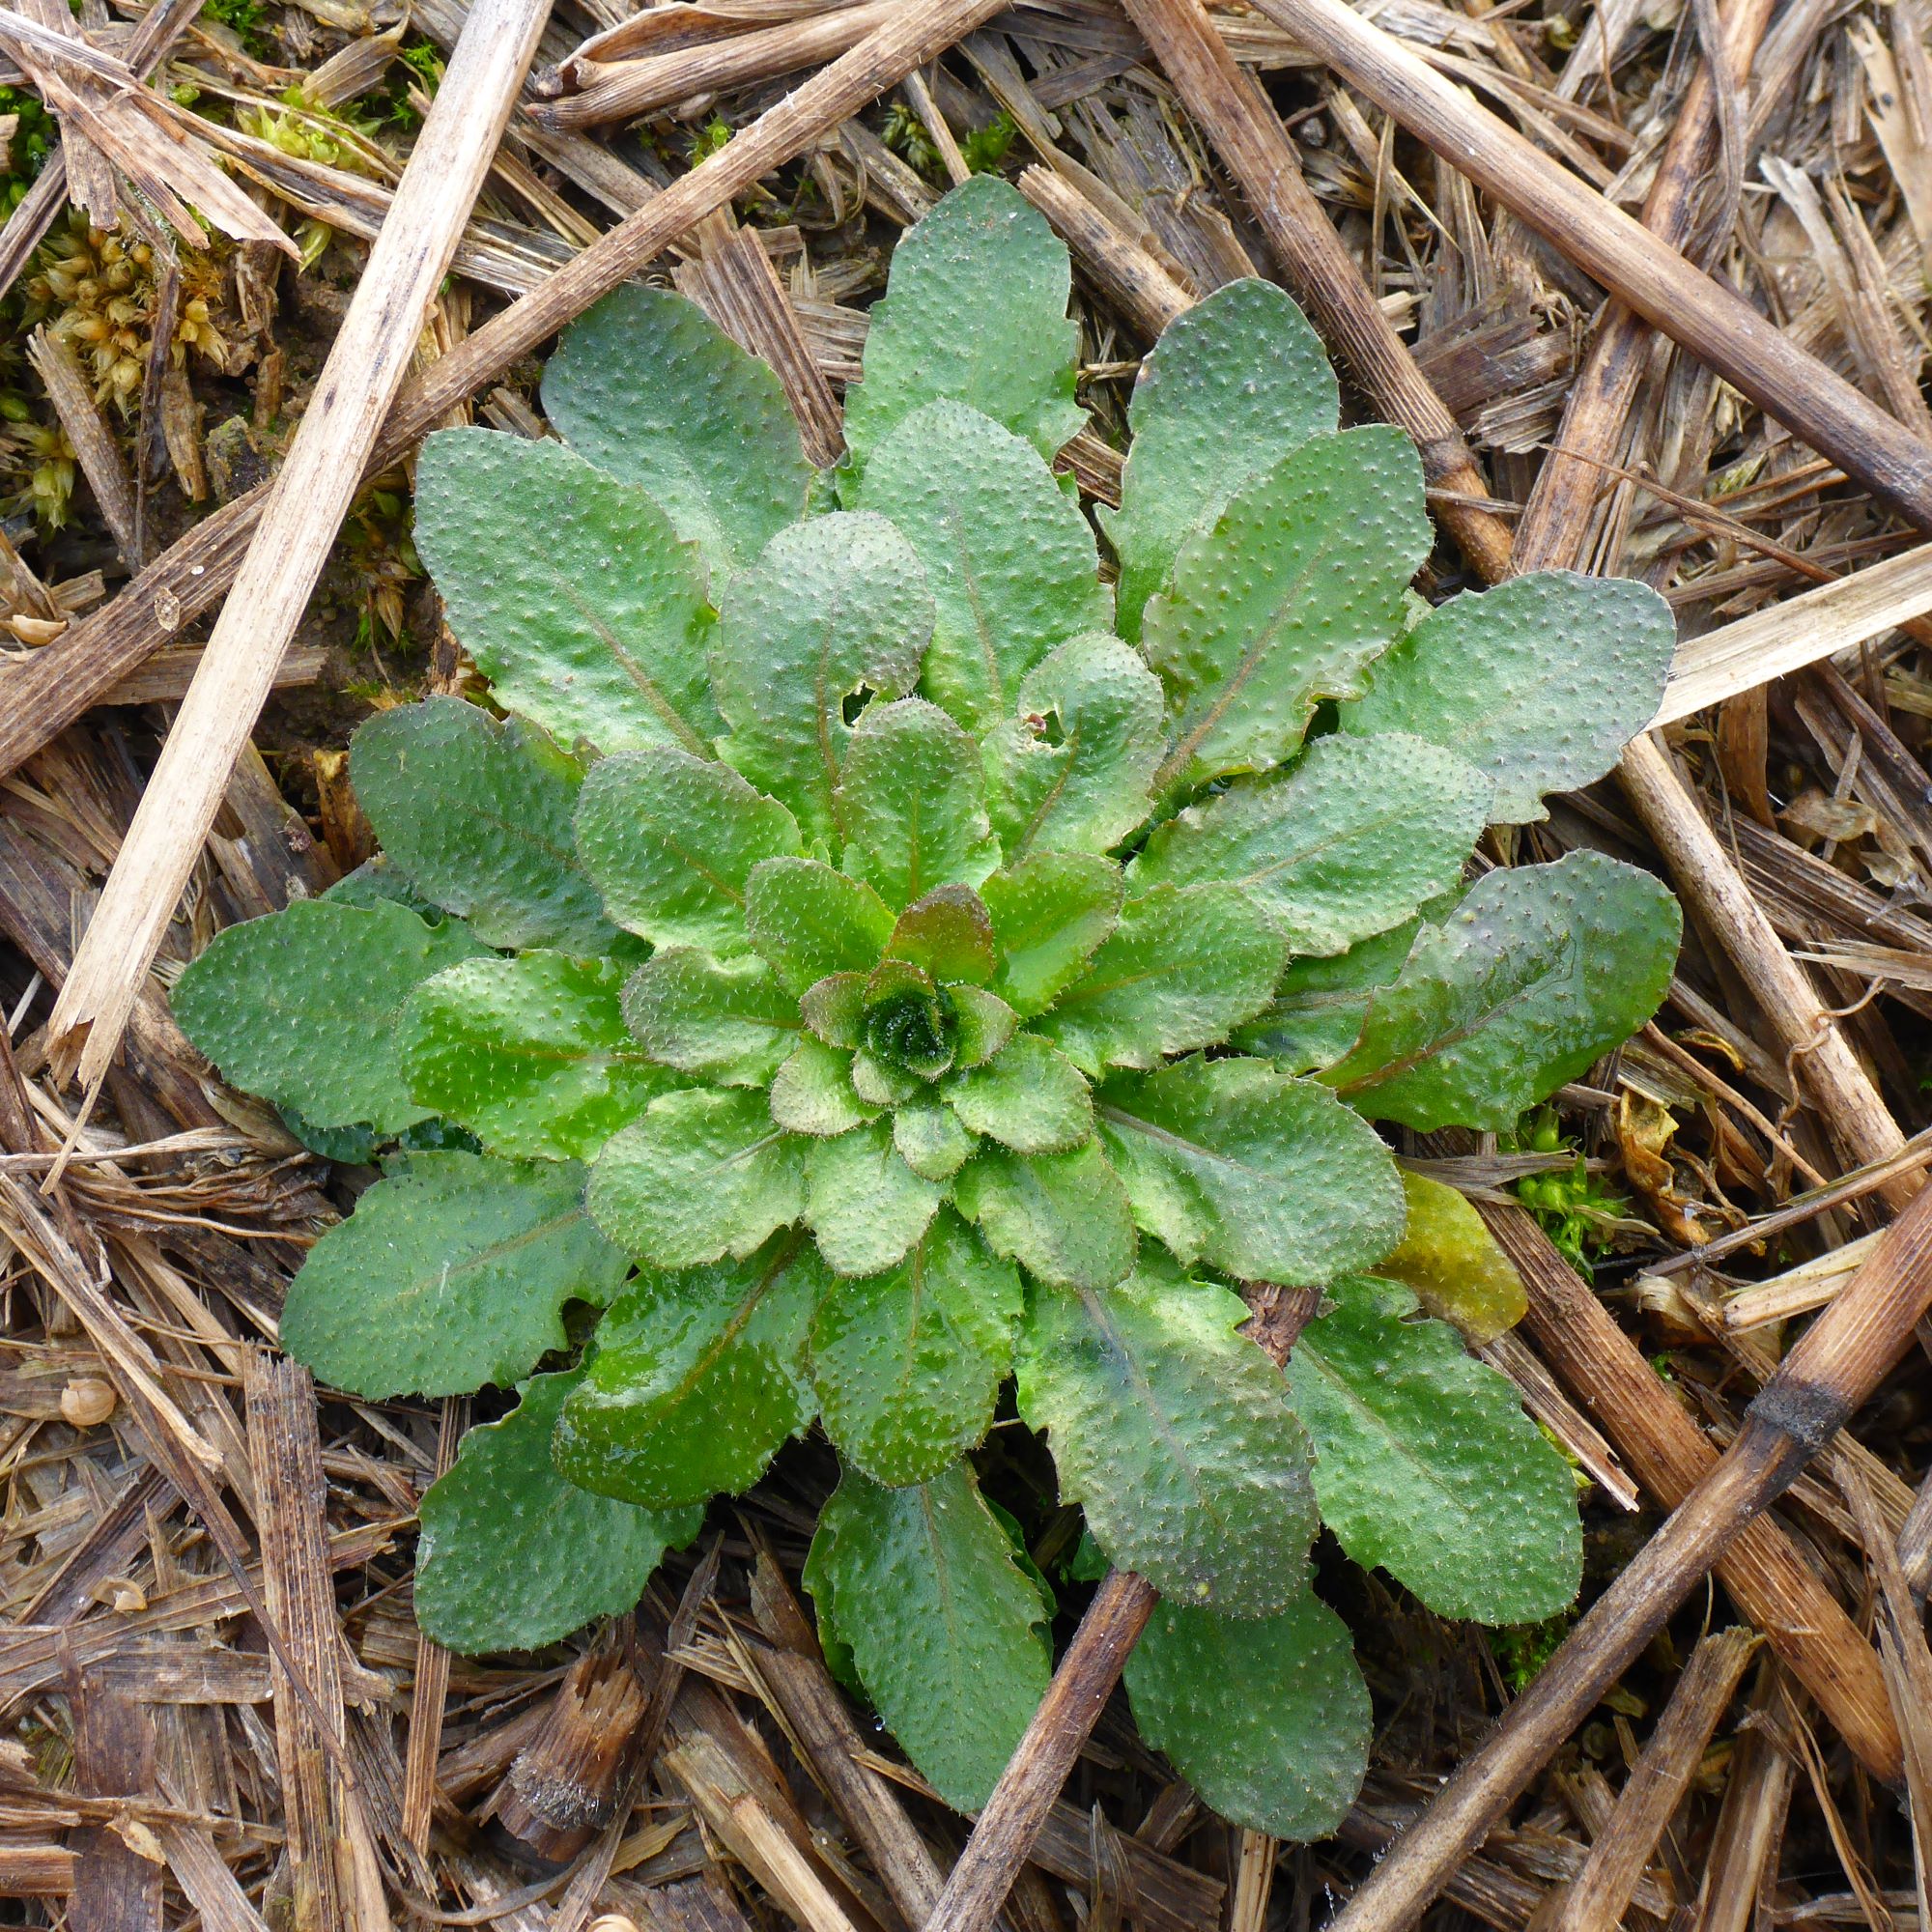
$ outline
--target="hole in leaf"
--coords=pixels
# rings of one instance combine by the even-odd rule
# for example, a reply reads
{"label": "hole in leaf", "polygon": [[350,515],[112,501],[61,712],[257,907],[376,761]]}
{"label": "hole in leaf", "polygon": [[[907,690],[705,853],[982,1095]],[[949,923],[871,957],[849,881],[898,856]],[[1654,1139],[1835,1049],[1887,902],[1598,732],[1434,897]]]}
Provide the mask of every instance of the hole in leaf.
{"label": "hole in leaf", "polygon": [[874,695],[871,687],[862,684],[858,689],[846,695],[841,701],[841,719],[848,726],[855,724]]}

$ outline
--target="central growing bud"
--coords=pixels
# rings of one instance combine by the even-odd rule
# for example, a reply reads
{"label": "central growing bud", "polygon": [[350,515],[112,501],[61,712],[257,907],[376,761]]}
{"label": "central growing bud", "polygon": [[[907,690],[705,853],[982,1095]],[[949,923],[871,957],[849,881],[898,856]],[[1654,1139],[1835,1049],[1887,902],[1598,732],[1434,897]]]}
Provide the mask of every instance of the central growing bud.
{"label": "central growing bud", "polygon": [[942,987],[903,983],[867,1004],[865,1013],[866,1046],[876,1058],[930,1080],[951,1066],[956,1046],[958,1026],[954,1004]]}

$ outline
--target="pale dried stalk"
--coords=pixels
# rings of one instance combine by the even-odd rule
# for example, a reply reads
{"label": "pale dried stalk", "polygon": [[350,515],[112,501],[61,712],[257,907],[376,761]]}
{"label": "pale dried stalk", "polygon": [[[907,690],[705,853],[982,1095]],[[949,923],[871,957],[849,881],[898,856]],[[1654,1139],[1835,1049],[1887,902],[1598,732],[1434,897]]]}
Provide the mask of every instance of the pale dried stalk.
{"label": "pale dried stalk", "polygon": [[545,0],[477,0],[307,410],[270,494],[264,517],[85,933],[49,1026],[57,1065],[65,1078],[76,1070],[91,1093],[105,1074],[159,943],[327,556],[419,337],[424,315],[488,167],[547,14]]}
{"label": "pale dried stalk", "polygon": [[32,332],[27,343],[26,355],[42,382],[128,569],[137,571],[142,561],[138,546],[136,495],[133,480],[91,393],[85,377],[69,344],[43,326]]}

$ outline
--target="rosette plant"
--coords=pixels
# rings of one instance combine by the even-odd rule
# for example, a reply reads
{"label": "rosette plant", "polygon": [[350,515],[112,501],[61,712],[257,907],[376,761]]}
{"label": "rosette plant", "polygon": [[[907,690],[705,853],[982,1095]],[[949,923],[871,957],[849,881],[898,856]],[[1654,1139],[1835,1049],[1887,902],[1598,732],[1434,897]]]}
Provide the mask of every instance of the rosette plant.
{"label": "rosette plant", "polygon": [[[1540,575],[1429,609],[1408,587],[1432,547],[1417,452],[1396,430],[1338,427],[1338,387],[1308,324],[1275,287],[1236,282],[1174,324],[1146,362],[1108,551],[1050,459],[1081,425],[1065,252],[1011,187],[976,177],[900,242],[847,407],[848,462],[815,476],[775,378],[673,294],[625,287],[567,332],[541,391],[560,441],[461,429],[431,438],[418,469],[416,542],[496,707],[444,698],[382,712],[356,734],[351,773],[386,856],[327,895],[223,932],[178,982],[180,1021],[231,1080],[272,1100],[318,1148],[385,1165],[294,1281],[281,1339],[330,1384],[371,1398],[519,1386],[423,1500],[417,1615],[459,1650],[536,1645],[630,1605],[713,1495],[753,1486],[788,1438],[820,1425],[841,1464],[806,1567],[827,1650],[946,1799],[980,1804],[1046,1685],[1054,1593],[975,1471],[995,1417],[1039,1434],[1098,1553],[1152,1581],[1163,1603],[1127,1673],[1143,1732],[1227,1816],[1291,1837],[1330,1829],[1360,1781],[1370,1713],[1346,1629],[1310,1582],[1318,1526],[1445,1614],[1519,1622],[1569,1603],[1581,1566],[1573,1471],[1466,1346],[1520,1313],[1520,1288],[1459,1194],[1398,1159],[1377,1125],[1504,1127],[1639,1025],[1667,985],[1680,923],[1652,877],[1595,851],[1467,876],[1484,829],[1543,817],[1542,794],[1597,778],[1654,711],[1673,640],[1665,607],[1638,584]],[[1251,1282],[1320,1286],[1324,1305],[1281,1370],[1242,1330]]]}

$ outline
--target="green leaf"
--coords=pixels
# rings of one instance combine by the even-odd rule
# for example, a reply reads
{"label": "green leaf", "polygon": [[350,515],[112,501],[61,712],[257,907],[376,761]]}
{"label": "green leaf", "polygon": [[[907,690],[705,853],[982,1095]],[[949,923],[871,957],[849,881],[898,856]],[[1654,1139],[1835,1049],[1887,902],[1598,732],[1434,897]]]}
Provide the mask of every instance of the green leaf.
{"label": "green leaf", "polygon": [[951,1180],[978,1144],[950,1109],[937,1100],[928,1099],[899,1106],[893,1115],[894,1143],[900,1155],[913,1172],[934,1181]]}
{"label": "green leaf", "polygon": [[1527,1310],[1527,1291],[1517,1269],[1473,1206],[1453,1187],[1405,1168],[1401,1179],[1406,1206],[1406,1226],[1402,1241],[1374,1264],[1378,1274],[1412,1290],[1426,1311],[1458,1328],[1472,1347],[1483,1348],[1521,1321]]}
{"label": "green leaf", "polygon": [[579,955],[608,952],[618,935],[605,919],[600,895],[579,866],[571,824],[582,773],[539,733],[517,719],[497,723],[475,705],[448,697],[381,711],[360,725],[353,740],[351,770],[355,794],[390,858],[434,903],[467,919],[477,938],[492,946],[511,949],[549,946]]}
{"label": "green leaf", "polygon": [[1172,1264],[1153,1260],[1113,1288],[1078,1293],[1035,1288],[1022,1330],[1017,1373],[1019,1410],[1031,1428],[1047,1432],[1064,1502],[1077,1502],[1115,1564],[1143,1575],[1166,1599],[1246,1616],[1265,1615],[1288,1606],[1305,1585],[1308,1550],[1317,1529],[1309,1443],[1278,1371],[1257,1345],[1236,1334],[1249,1310],[1231,1291],[1184,1278]]}
{"label": "green leaf", "polygon": [[584,1364],[584,1378],[562,1407],[553,1444],[554,1464],[572,1483],[655,1510],[698,1504],[717,1492],[738,1493],[753,1486],[787,1436],[807,1426],[813,1412],[805,1353],[813,1313],[826,1283],[810,1242],[788,1234],[744,1260],[679,1273],[643,1272],[605,1315]]}
{"label": "green leaf", "polygon": [[658,952],[635,973],[622,993],[623,1016],[649,1060],[724,1086],[765,1086],[797,1041],[800,1031],[798,1004],[781,987],[762,959],[747,958],[720,961],[695,949],[677,948]]}
{"label": "green leaf", "polygon": [[1092,955],[1114,929],[1122,900],[1123,885],[1119,867],[1096,855],[1041,851],[986,879],[980,891],[993,923],[998,965],[993,986],[1022,1016],[1030,1017],[1047,1009],[1064,989],[1081,977]]}
{"label": "green leaf", "polygon": [[583,1208],[583,1171],[577,1164],[526,1164],[446,1151],[399,1156],[358,1201],[355,1213],[323,1236],[292,1284],[281,1325],[281,1345],[327,1383],[368,1398],[467,1393],[487,1383],[509,1384],[528,1374],[545,1352],[566,1345],[560,1308],[573,1298],[602,1304],[615,1293],[627,1270],[626,1259],[594,1228]]}
{"label": "green leaf", "polygon": [[1112,621],[1111,600],[1099,581],[1095,539],[1076,501],[1063,491],[1037,450],[982,413],[954,402],[939,402],[907,414],[868,458],[860,498],[867,509],[889,517],[916,551],[932,593],[936,616],[923,674],[923,692],[971,733],[981,734],[1011,715],[1019,682],[1056,644]]}
{"label": "green leaf", "polygon": [[1190,1058],[1145,1075],[1114,1076],[1095,1098],[1101,1134],[1130,1197],[1137,1222],[1189,1266],[1202,1257],[1235,1277],[1313,1284],[1378,1260],[1401,1238],[1405,1196],[1393,1157],[1373,1128],[1318,1083],[1293,1078],[1260,1060]]}
{"label": "green leaf", "polygon": [[565,1481],[552,1465],[551,1439],[559,1407],[581,1378],[574,1374],[537,1376],[522,1385],[519,1406],[500,1420],[467,1432],[452,1468],[431,1486],[422,1498],[413,1605],[424,1633],[461,1654],[537,1648],[565,1636],[596,1618],[634,1608],[667,1549],[687,1545],[701,1529],[701,1509],[658,1514],[590,1493]]}
{"label": "green leaf", "polygon": [[1014,1268],[989,1255],[976,1234],[954,1214],[944,1208],[898,1264],[882,1273],[836,1284],[820,1303],[812,1337],[813,1377],[825,1428],[844,1460],[879,1483],[898,1487],[931,1480],[982,1438],[992,1420],[996,1394],[1011,1364],[1013,1335],[1023,1303]]}
{"label": "green leaf", "polygon": [[1411,732],[1454,751],[1493,781],[1492,820],[1516,824],[1544,818],[1543,793],[1579,788],[1604,775],[1657,712],[1676,640],[1675,619],[1663,598],[1637,581],[1550,571],[1517,578],[1482,593],[1463,593],[1425,615],[1375,668],[1367,696],[1341,709],[1341,729],[1352,733]]}
{"label": "green leaf", "polygon": [[813,859],[775,859],[754,867],[745,891],[745,927],[752,944],[792,992],[803,993],[822,979],[845,973],[867,974],[876,966],[894,931],[894,914],[875,891]]}
{"label": "green leaf", "polygon": [[751,869],[762,860],[799,853],[798,826],[784,807],[760,795],[730,767],[666,748],[604,757],[585,782],[575,824],[579,851],[613,921],[660,946],[693,946],[724,957],[746,952],[745,892]]}
{"label": "green leaf", "polygon": [[946,1094],[960,1122],[976,1133],[985,1135],[1021,1153],[1045,1153],[1072,1149],[1087,1140],[1093,1129],[1094,1108],[1086,1080],[1071,1063],[1038,1036],[1020,1032],[988,1063],[963,1073],[947,1085]]}
{"label": "green leaf", "polygon": [[1401,632],[1408,582],[1429,553],[1433,538],[1416,448],[1399,429],[1375,426],[1312,439],[1271,468],[1246,480],[1219,513],[1196,526],[1178,553],[1170,588],[1149,602],[1144,615],[1143,647],[1167,690],[1173,746],[1156,777],[1157,786],[1198,787],[1224,774],[1267,768],[1290,757],[1301,742],[1318,699],[1354,696],[1364,668]]}
{"label": "green leaf", "polygon": [[920,1771],[953,1808],[973,1812],[984,1804],[1046,1689],[1051,1669],[1040,1600],[1015,1560],[1010,1542],[980,1496],[964,1463],[917,1488],[886,1489],[848,1469],[820,1516],[803,1577],[817,1608],[820,1630],[845,1645],[879,1714]]}
{"label": "green leaf", "polygon": [[917,966],[940,982],[982,984],[992,977],[995,965],[993,931],[987,909],[980,896],[965,886],[952,885],[934,889],[899,915],[886,955]]}
{"label": "green leaf", "polygon": [[781,531],[749,572],[735,580],[724,599],[710,666],[717,701],[731,730],[719,752],[760,789],[789,807],[807,837],[831,850],[845,838],[836,795],[850,736],[843,705],[863,691],[888,699],[904,696],[916,685],[933,624],[933,606],[915,553],[892,524],[869,514],[832,514]]}
{"label": "green leaf", "polygon": [[954,1065],[964,1069],[979,1066],[1004,1049],[1016,1029],[1018,1017],[1011,1008],[995,994],[974,985],[953,985],[949,992],[954,1008],[956,1030]]}
{"label": "green leaf", "polygon": [[[1293,959],[1276,989],[1275,998],[1252,1021],[1235,1031],[1229,1042],[1239,1051],[1274,1060],[1286,1072],[1307,1073],[1328,1066],[1348,1053],[1358,1039],[1373,992],[1396,979],[1425,920],[1415,917],[1384,933],[1360,942],[1341,956]],[[1438,915],[1453,907],[1454,896],[1446,902],[1434,902]]]}
{"label": "green leaf", "polygon": [[1136,653],[1112,637],[1089,634],[1065,641],[1027,674],[1017,693],[1016,713],[990,728],[986,746],[995,824],[1010,860],[1046,850],[1107,852],[1145,819],[1152,805],[1147,791],[1165,749],[1162,686]]}
{"label": "green leaf", "polygon": [[608,1144],[592,1168],[588,1198],[591,1214],[612,1240],[638,1260],[661,1267],[687,1267],[751,1253],[804,1211],[804,1180],[797,1141],[774,1126],[765,1094],[755,1090],[688,1090],[665,1094]]}
{"label": "green leaf", "polygon": [[1337,429],[1339,388],[1320,340],[1295,303],[1273,283],[1246,277],[1225,285],[1170,324],[1144,363],[1128,410],[1133,438],[1122,480],[1122,508],[1101,521],[1122,563],[1118,596],[1122,636],[1137,639],[1144,604],[1162,584],[1191,526],[1221,508],[1246,477],[1272,465],[1311,437]]}
{"label": "green leaf", "polygon": [[320,900],[296,902],[284,910],[225,928],[180,976],[171,993],[173,1013],[185,1034],[232,1084],[296,1112],[319,1128],[362,1124],[390,1136],[429,1115],[408,1093],[395,1033],[411,990],[433,974],[483,951],[459,922],[433,926],[400,903],[360,904]]}
{"label": "green leaf", "polygon": [[558,952],[534,951],[514,958],[477,958],[450,968],[414,990],[400,1031],[400,1051],[412,1096],[426,1108],[469,1128],[494,1151],[526,1158],[588,1157],[658,1094],[679,1083],[648,1060],[627,1029],[618,1000],[624,970],[614,959],[576,960]]}
{"label": "green leaf", "polygon": [[1295,1405],[1317,1445],[1315,1484],[1323,1518],[1354,1561],[1386,1569],[1440,1615],[1505,1624],[1542,1619],[1571,1604],[1580,1584],[1582,1548],[1573,1474],[1564,1459],[1524,1413],[1513,1383],[1468,1355],[1453,1327],[1415,1318],[1415,1298],[1402,1286],[1370,1277],[1350,1277],[1331,1284],[1332,1307],[1303,1330],[1286,1371]]}
{"label": "green leaf", "polygon": [[1669,984],[1681,931],[1681,913],[1669,891],[1649,874],[1594,851],[1579,850],[1551,865],[1497,869],[1477,883],[1441,925],[1422,929],[1398,978],[1374,995],[1360,1038],[1350,1054],[1321,1076],[1364,1113],[1425,1130],[1452,1123],[1500,1130],[1633,1032],[1656,1009]]}
{"label": "green leaf", "polygon": [[446,604],[451,630],[491,681],[497,702],[531,719],[567,747],[582,739],[606,753],[668,744],[703,755],[719,728],[705,668],[709,612],[702,566],[652,497],[607,475],[557,443],[477,428],[437,432],[424,444],[417,469],[414,540]]}
{"label": "green leaf", "polygon": [[541,379],[543,410],[568,445],[602,470],[640,489],[663,506],[681,537],[696,544],[718,581],[745,568],[779,530],[803,517],[813,473],[802,451],[797,424],[774,369],[734,343],[693,303],[672,292],[631,283],[618,287],[566,329]]}
{"label": "green leaf", "polygon": [[1337,954],[1407,918],[1429,900],[1459,886],[1463,864],[1486,822],[1491,786],[1461,758],[1414,736],[1395,733],[1369,739],[1324,738],[1281,781],[1236,785],[1157,827],[1132,870],[1136,893],[1164,880],[1180,886],[1219,880],[1236,883],[1272,915],[1293,956]]}
{"label": "green leaf", "polygon": [[774,1122],[784,1130],[821,1137],[839,1136],[872,1117],[870,1111],[861,1103],[851,1085],[851,1053],[827,1046],[810,1036],[798,1042],[790,1056],[778,1069],[771,1086],[769,1103]]}
{"label": "green leaf", "polygon": [[1304,1589],[1276,1615],[1249,1620],[1160,1602],[1123,1671],[1136,1724],[1148,1745],[1162,1750],[1202,1800],[1227,1822],[1297,1843],[1330,1836],[1347,1815],[1365,1777],[1373,1723],[1369,1693],[1354,1660],[1348,1627],[1309,1590]]}
{"label": "green leaf", "polygon": [[868,707],[852,732],[838,799],[848,837],[842,864],[846,873],[871,887],[895,909],[904,909],[938,886],[959,883],[977,887],[999,864],[999,847],[990,835],[979,749],[946,713],[921,699],[904,699]]}
{"label": "green leaf", "polygon": [[836,1273],[845,1276],[867,1276],[898,1264],[930,1224],[944,1191],[940,1185],[914,1173],[897,1153],[890,1125],[882,1122],[810,1145],[805,1155],[808,1180],[805,1217],[813,1230],[821,1256]]}
{"label": "green leaf", "polygon": [[997,1146],[982,1146],[958,1172],[952,1188],[955,1207],[978,1226],[995,1254],[1016,1261],[1044,1281],[1071,1287],[1109,1287],[1133,1265],[1136,1239],[1130,1208],[1123,1186],[1095,1141],[1091,1140],[1073,1151],[1027,1156]]}
{"label": "green leaf", "polygon": [[1151,1067],[1164,1057],[1215,1044],[1266,1005],[1283,969],[1283,944],[1266,914],[1236,887],[1219,885],[1180,888],[1164,884],[1126,904],[1112,933],[1094,954],[1087,972],[1037,1022],[1083,1070],[1095,1077],[1105,1065]]}
{"label": "green leaf", "polygon": [[928,215],[902,236],[893,251],[888,292],[873,307],[863,360],[863,381],[847,390],[845,431],[856,463],[863,465],[903,415],[936,399],[951,398],[979,410],[1050,457],[1085,424],[1074,398],[1078,329],[1066,315],[1071,277],[1065,247],[1015,188],[993,175],[980,175],[944,196]]}

